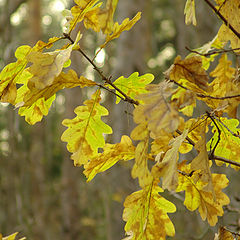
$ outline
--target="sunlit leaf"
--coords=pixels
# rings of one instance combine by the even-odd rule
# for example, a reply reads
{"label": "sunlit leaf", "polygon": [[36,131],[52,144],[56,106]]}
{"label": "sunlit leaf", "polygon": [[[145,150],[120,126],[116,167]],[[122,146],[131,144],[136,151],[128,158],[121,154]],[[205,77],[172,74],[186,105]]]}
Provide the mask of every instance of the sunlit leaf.
{"label": "sunlit leaf", "polygon": [[185,165],[185,162],[180,164],[179,169],[181,172],[178,177],[179,181],[178,187],[175,191],[185,191],[185,198],[184,205],[191,211],[198,209],[200,215],[203,220],[208,220],[208,222],[211,226],[215,226],[218,220],[218,216],[222,216],[224,212],[222,208],[224,205],[228,205],[230,201],[227,195],[222,192],[222,189],[228,185],[228,180],[225,174],[212,174],[212,181],[215,197],[212,192],[206,191],[204,189],[208,183],[201,180],[201,175],[200,171],[193,171],[189,165]]}
{"label": "sunlit leaf", "polygon": [[101,120],[101,117],[108,115],[108,110],[100,105],[100,90],[96,90],[98,91],[94,94],[93,94],[91,99],[84,102],[85,106],[81,106],[77,107],[74,111],[77,116],[73,119],[66,119],[61,123],[68,128],[62,135],[61,140],[68,143],[67,146],[68,150],[72,153],[71,157],[74,161],[74,165],[79,166],[88,162],[89,158],[97,154],[98,148],[104,147],[105,143],[103,133],[108,134],[112,133],[112,129]]}
{"label": "sunlit leaf", "polygon": [[185,23],[188,25],[192,23],[192,24],[196,26],[197,22],[196,23],[195,8],[195,0],[187,0],[187,2],[186,2],[184,11],[185,17]]}
{"label": "sunlit leaf", "polygon": [[141,190],[133,193],[127,197],[124,203],[123,220],[126,221],[125,230],[128,235],[131,235],[131,240],[148,240],[165,239],[166,236],[175,236],[175,231],[174,226],[166,213],[172,213],[176,211],[175,205],[162,197],[159,193],[164,191],[158,186],[158,181],[154,181],[147,185]]}
{"label": "sunlit leaf", "polygon": [[129,18],[124,19],[124,20],[120,25],[116,22],[113,27],[113,29],[111,33],[107,35],[105,42],[101,46],[101,48],[104,48],[108,43],[109,42],[114,39],[118,38],[123,31],[127,31],[131,29],[136,22],[141,18],[141,14],[139,11],[132,20],[129,20]]}
{"label": "sunlit leaf", "polygon": [[133,159],[135,155],[135,148],[132,143],[131,139],[127,136],[123,135],[121,139],[121,142],[116,144],[106,144],[103,148],[103,153],[99,153],[92,158],[90,162],[85,165],[85,168],[84,173],[88,179],[87,180],[87,181],[91,181],[96,175],[98,173],[106,171],[108,169],[121,160],[127,161]]}
{"label": "sunlit leaf", "polygon": [[[147,90],[145,90],[145,86],[150,83],[154,80],[154,76],[151,74],[146,74],[141,76],[140,77],[138,72],[134,72],[136,73],[132,73],[128,78],[125,78],[122,76],[113,82],[115,86],[116,86],[121,90],[128,96],[134,99],[135,99],[136,95],[147,92]],[[117,105],[121,100],[118,96],[116,101]]]}
{"label": "sunlit leaf", "polygon": [[[17,240],[16,237],[18,233],[17,231],[16,233],[14,233],[8,236],[4,237],[2,237],[1,233],[0,235],[0,240]],[[24,237],[20,239],[18,240],[23,240],[27,239]]]}

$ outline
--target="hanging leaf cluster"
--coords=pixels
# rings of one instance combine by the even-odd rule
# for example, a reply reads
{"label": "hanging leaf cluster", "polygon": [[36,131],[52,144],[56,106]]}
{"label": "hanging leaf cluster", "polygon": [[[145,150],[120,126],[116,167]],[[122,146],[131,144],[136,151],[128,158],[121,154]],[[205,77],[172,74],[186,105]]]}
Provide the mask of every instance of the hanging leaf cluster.
{"label": "hanging leaf cluster", "polygon": [[[227,175],[213,172],[212,165],[228,165],[236,170],[240,169],[240,133],[238,115],[238,108],[240,100],[240,89],[239,68],[230,60],[229,55],[238,56],[240,47],[240,9],[238,0],[217,0],[213,3],[205,0],[223,22],[215,38],[200,48],[193,50],[186,58],[176,57],[172,65],[164,73],[164,80],[153,85],[154,76],[149,73],[140,76],[136,71],[128,77],[121,76],[113,81],[103,73],[82,49],[80,40],[85,36],[79,32],[73,37],[78,23],[83,23],[84,27],[105,35],[105,40],[99,45],[100,50],[105,47],[124,32],[130,30],[139,20],[141,16],[140,11],[131,19],[127,18],[121,23],[115,22],[114,14],[119,0],[107,0],[105,6],[101,0],[75,0],[75,4],[68,13],[66,31],[63,36],[50,38],[47,43],[38,40],[35,46],[21,46],[15,51],[16,62],[8,64],[0,73],[0,100],[14,105],[29,124],[33,125],[47,115],[57,93],[65,88],[94,88],[92,96],[74,110],[76,116],[72,119],[66,119],[61,123],[68,128],[63,132],[61,140],[67,143],[67,147],[75,166],[83,166],[88,183],[98,174],[107,170],[120,161],[134,161],[131,175],[138,180],[140,189],[126,197],[124,204],[123,219],[126,223],[125,228],[127,239],[137,240],[166,239],[167,235],[174,238],[175,232],[174,224],[168,214],[176,211],[176,205],[163,197],[162,193],[166,190],[185,195],[183,203],[189,211],[197,211],[203,220],[208,222],[210,226],[215,226],[219,217],[224,215],[223,207],[230,203],[229,197],[223,192],[229,183]],[[112,134],[112,128],[101,119],[109,115],[108,108],[101,103],[101,91],[107,91],[116,96],[116,105],[121,101],[134,105],[133,118],[136,125],[129,136],[124,135],[119,143],[106,143],[106,134]],[[99,83],[80,75],[71,69],[65,72],[65,68],[71,65],[71,57],[73,50],[84,56],[98,73],[102,82]],[[186,24],[197,24],[194,0],[187,0],[184,11]],[[234,239],[231,232],[222,226],[214,239]],[[195,110],[200,101],[209,110],[196,117]],[[58,42],[63,43],[61,48],[53,51],[49,50]],[[186,154],[191,152],[193,157],[186,162]]]}

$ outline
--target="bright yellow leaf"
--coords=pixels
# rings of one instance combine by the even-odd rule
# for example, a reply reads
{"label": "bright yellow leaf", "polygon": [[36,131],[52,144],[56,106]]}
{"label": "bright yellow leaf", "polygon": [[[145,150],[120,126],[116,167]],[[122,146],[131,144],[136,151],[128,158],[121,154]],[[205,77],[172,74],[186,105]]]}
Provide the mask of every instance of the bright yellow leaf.
{"label": "bright yellow leaf", "polygon": [[125,161],[133,159],[135,155],[135,148],[132,143],[131,139],[127,136],[123,135],[121,139],[121,142],[116,144],[106,144],[103,148],[103,152],[96,155],[85,165],[85,168],[84,173],[88,179],[87,180],[87,181],[91,181],[95,176],[98,173],[106,171],[108,169],[118,162],[118,161],[123,160]]}
{"label": "bright yellow leaf", "polygon": [[[4,237],[2,237],[1,233],[0,235],[0,240],[16,240],[16,235],[19,233],[17,232],[15,233],[14,233],[8,236]],[[23,240],[27,239],[24,237],[22,238],[18,240]]]}
{"label": "bright yellow leaf", "polygon": [[218,220],[218,216],[222,216],[224,212],[222,208],[224,205],[228,205],[230,201],[227,195],[222,192],[222,189],[228,185],[228,180],[225,174],[212,174],[212,183],[215,195],[211,192],[204,190],[208,183],[201,180],[201,174],[199,170],[195,171],[191,170],[190,164],[185,166],[185,162],[180,164],[179,169],[181,172],[178,177],[179,183],[178,187],[175,191],[185,191],[185,198],[184,205],[191,211],[198,209],[200,215],[203,220],[208,220],[208,222],[211,226],[215,226]]}
{"label": "bright yellow leaf", "polygon": [[68,142],[67,147],[68,151],[72,153],[71,157],[74,161],[74,166],[80,166],[87,163],[90,158],[97,154],[98,148],[104,147],[105,143],[103,134],[112,134],[112,129],[100,119],[102,118],[100,117],[108,115],[108,110],[100,105],[100,90],[97,90],[95,94],[93,94],[91,99],[84,102],[85,106],[81,106],[77,107],[74,111],[77,116],[73,119],[66,119],[61,123],[68,128],[62,135],[61,140],[65,142]]}
{"label": "bright yellow leaf", "polygon": [[185,23],[188,25],[192,23],[195,27],[197,23],[196,21],[195,10],[195,0],[187,0],[187,2],[186,2],[184,11],[185,17]]}
{"label": "bright yellow leaf", "polygon": [[118,38],[123,31],[127,31],[131,29],[136,22],[141,18],[141,14],[139,11],[132,20],[129,20],[129,18],[124,19],[124,20],[120,25],[116,22],[113,27],[113,29],[111,33],[107,35],[105,42],[101,45],[101,49],[105,47],[108,43],[109,42],[114,39]]}
{"label": "bright yellow leaf", "polygon": [[126,221],[125,230],[127,234],[131,236],[130,240],[157,240],[155,239],[164,240],[168,234],[168,236],[175,236],[175,231],[174,226],[166,213],[172,213],[176,211],[175,205],[162,197],[159,193],[164,191],[158,186],[158,181],[153,181],[148,185],[141,190],[133,193],[126,198],[124,203],[123,220]]}

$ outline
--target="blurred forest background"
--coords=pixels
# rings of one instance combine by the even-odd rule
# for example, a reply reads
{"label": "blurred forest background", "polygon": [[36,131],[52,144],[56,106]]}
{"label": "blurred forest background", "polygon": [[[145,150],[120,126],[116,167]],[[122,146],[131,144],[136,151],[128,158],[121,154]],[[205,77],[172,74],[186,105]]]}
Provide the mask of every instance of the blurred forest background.
{"label": "blurred forest background", "polygon": [[[5,235],[18,231],[21,235],[33,240],[116,240],[124,237],[124,223],[121,219],[123,207],[123,202],[126,196],[138,188],[137,182],[131,178],[130,163],[119,164],[106,173],[100,174],[91,182],[87,184],[81,168],[74,167],[65,145],[60,139],[64,129],[61,123],[63,119],[74,117],[73,109],[92,94],[77,88],[62,91],[57,96],[48,116],[34,126],[29,126],[11,105],[0,103],[0,231]],[[119,0],[116,17],[120,23],[125,17],[133,17],[137,11],[142,11],[142,18],[131,31],[123,33],[119,39],[110,43],[108,47],[98,55],[96,61],[99,67],[104,71],[106,76],[112,75],[114,80],[122,75],[126,77],[137,70],[141,75],[148,72],[155,74],[155,81],[159,82],[163,77],[162,72],[168,69],[176,55],[181,55],[185,57],[188,53],[185,47],[194,48],[199,47],[213,38],[216,34],[220,22],[202,1],[197,2],[198,27],[185,26],[183,13],[185,0]],[[53,36],[61,36],[63,29],[64,19],[61,13],[65,8],[70,9],[75,3],[71,0],[0,0],[0,71],[7,63],[15,61],[14,52],[18,46],[26,44],[33,46],[39,39],[46,41]],[[187,211],[182,204],[183,196],[167,194],[167,198],[176,203],[178,209],[176,214],[170,216],[176,227],[176,235],[173,239],[213,239],[215,228],[209,228],[207,223],[201,221],[197,214]],[[109,142],[118,142],[122,134],[128,134],[133,127],[131,113],[133,107],[126,103],[115,106],[115,98],[105,93],[103,105],[110,111],[110,117],[106,120],[113,129],[114,134],[109,138]],[[78,28],[84,31],[84,37],[80,43],[85,52],[92,57],[103,40],[101,35],[97,35],[91,31],[86,32],[80,24]],[[72,68],[79,74],[96,81],[100,81],[93,68],[76,52],[72,57]],[[239,210],[234,208],[234,198],[232,208],[228,210],[226,216],[218,221],[226,225],[238,223]],[[228,188],[227,192],[234,193],[234,188],[238,188],[237,183],[232,182]],[[233,176],[238,174],[229,168],[229,173]]]}

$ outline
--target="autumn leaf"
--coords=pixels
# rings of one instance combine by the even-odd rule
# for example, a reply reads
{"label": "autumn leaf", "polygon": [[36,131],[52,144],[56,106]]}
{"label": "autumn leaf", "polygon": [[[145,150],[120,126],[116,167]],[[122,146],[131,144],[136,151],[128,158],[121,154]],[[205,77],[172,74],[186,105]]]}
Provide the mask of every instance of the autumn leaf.
{"label": "autumn leaf", "polygon": [[25,45],[18,48],[15,53],[15,58],[16,56],[17,60],[15,63],[11,63],[6,66],[2,71],[0,74],[0,93],[1,101],[4,102],[8,102],[12,104],[14,104],[17,96],[17,92],[16,83],[18,79],[22,77],[22,73],[26,66],[28,62],[25,57],[31,52],[32,48],[29,46]]}
{"label": "autumn leaf", "polygon": [[205,121],[200,127],[200,134],[201,138],[200,139],[194,146],[198,153],[197,157],[194,158],[191,163],[191,169],[195,171],[196,170],[201,170],[200,175],[201,173],[201,175],[200,179],[204,182],[209,183],[205,186],[204,190],[206,191],[210,191],[213,193],[213,197],[214,195],[212,183],[212,177],[210,169],[209,160],[206,144],[206,133],[207,121]]}
{"label": "autumn leaf", "polygon": [[[214,154],[217,156],[222,157],[238,162],[240,162],[240,139],[239,134],[240,130],[239,125],[239,121],[236,119],[229,119],[222,117],[215,121],[219,128],[221,132],[220,141],[216,146]],[[212,139],[210,139],[207,145],[208,150],[211,150],[216,144],[219,138],[219,135],[218,130],[214,123],[212,123],[212,131],[213,135]],[[223,163],[219,161],[216,160],[216,164],[219,165],[223,165]],[[229,165],[235,169],[239,169],[239,168],[233,165]]]}
{"label": "autumn leaf", "polygon": [[158,136],[162,129],[164,129],[169,132],[173,132],[177,129],[179,122],[179,117],[174,105],[172,105],[168,98],[171,96],[174,90],[172,88],[172,83],[166,82],[162,82],[156,85],[154,84],[149,85],[146,87],[147,93],[139,95],[136,99],[143,101],[143,103],[136,107],[133,113],[134,115],[134,121],[138,124],[137,119],[143,119],[147,120],[148,128],[150,131],[150,135],[154,140]]}
{"label": "autumn leaf", "polygon": [[[122,76],[113,82],[115,86],[116,86],[129,97],[130,97],[133,99],[135,99],[136,95],[138,95],[142,93],[146,93],[145,86],[150,83],[154,80],[154,76],[151,74],[146,74],[141,76],[140,77],[138,72],[134,72],[136,73],[132,73],[128,78],[125,78]],[[118,104],[119,103],[121,99],[118,97],[117,96],[116,104]]]}
{"label": "autumn leaf", "polygon": [[182,143],[185,139],[188,133],[188,130],[184,130],[184,132],[179,136],[174,139],[172,143],[172,148],[167,151],[164,156],[162,161],[155,164],[152,169],[152,174],[155,178],[158,177],[163,177],[162,184],[163,189],[167,189],[171,191],[176,189],[178,185],[178,178],[177,165],[179,157],[179,149]]}
{"label": "autumn leaf", "polygon": [[[14,233],[8,236],[4,237],[2,237],[1,233],[0,235],[0,240],[17,240],[16,237],[16,235],[19,233],[17,232],[15,233]],[[27,239],[24,237],[22,238],[18,240],[23,240]]]}
{"label": "autumn leaf", "polygon": [[[227,19],[228,24],[232,24],[231,25],[239,34],[240,30],[240,23],[238,19],[238,17],[240,14],[239,1],[237,0],[229,0],[224,2],[224,4],[220,4],[217,7],[224,18]],[[225,23],[223,23],[218,32],[218,36],[220,41],[226,43],[230,40],[232,49],[240,47],[240,40],[238,36],[230,29],[228,25],[225,25]],[[237,53],[240,50],[236,50]]]}
{"label": "autumn leaf", "polygon": [[172,213],[176,211],[175,205],[162,197],[159,193],[164,191],[158,186],[158,181],[153,181],[148,185],[141,190],[133,193],[126,198],[124,203],[123,220],[126,221],[125,230],[128,235],[131,235],[131,240],[146,240],[165,239],[166,236],[175,236],[175,231],[174,226],[166,213]]}
{"label": "autumn leaf", "polygon": [[176,192],[185,191],[185,199],[184,204],[188,210],[193,211],[197,208],[203,221],[207,219],[210,226],[215,226],[218,220],[218,216],[222,216],[224,212],[222,208],[224,205],[228,205],[230,201],[227,195],[222,192],[222,189],[228,185],[228,180],[225,174],[212,174],[212,183],[215,195],[214,197],[212,192],[206,191],[204,189],[208,183],[201,180],[201,175],[200,170],[194,171],[191,169],[190,164],[188,165],[184,164],[187,162],[182,162],[179,166],[180,173],[178,178],[179,182],[178,189],[177,187]]}
{"label": "autumn leaf", "polygon": [[184,11],[185,17],[185,23],[188,25],[192,23],[195,27],[197,23],[196,21],[195,10],[195,0],[187,0],[187,2],[186,2]]}
{"label": "autumn leaf", "polygon": [[70,34],[75,27],[76,27],[77,23],[83,21],[84,18],[87,13],[94,11],[100,7],[102,3],[99,3],[99,0],[75,0],[76,5],[71,8],[72,18],[69,23],[69,33],[67,34]]}
{"label": "autumn leaf", "polygon": [[205,70],[203,69],[202,64],[202,58],[198,56],[189,57],[183,60],[182,61],[180,56],[177,56],[174,61],[174,63],[165,73],[166,78],[178,82],[182,79],[186,79],[189,82],[194,84],[204,91],[208,91],[208,76]]}
{"label": "autumn leaf", "polygon": [[129,20],[129,18],[124,19],[122,23],[119,25],[120,24],[116,22],[113,27],[113,29],[111,33],[107,35],[106,39],[104,43],[105,44],[102,44],[100,48],[102,49],[103,48],[111,41],[114,39],[118,38],[123,31],[127,31],[131,29],[136,22],[141,18],[141,14],[139,11],[132,20]]}
{"label": "autumn leaf", "polygon": [[214,240],[233,240],[235,239],[232,234],[233,233],[231,233],[223,227],[220,227],[217,236],[216,234]]}
{"label": "autumn leaf", "polygon": [[112,134],[112,129],[101,120],[101,117],[108,115],[107,109],[100,105],[100,90],[97,90],[95,94],[93,94],[91,99],[84,102],[85,106],[81,106],[77,107],[74,111],[77,116],[73,119],[66,119],[61,123],[68,128],[62,135],[61,140],[68,143],[67,145],[68,151],[73,153],[71,157],[74,161],[74,166],[80,166],[87,163],[90,157],[94,156],[97,152],[98,148],[104,147],[105,143],[104,139],[103,134]]}
{"label": "autumn leaf", "polygon": [[86,164],[85,167],[84,173],[87,178],[88,182],[92,180],[96,175],[98,173],[106,171],[108,169],[121,160],[127,161],[133,159],[135,155],[135,148],[132,143],[131,139],[127,136],[123,135],[121,139],[121,142],[116,144],[106,144],[103,148],[103,152],[96,155],[92,158],[91,157],[91,161]]}

